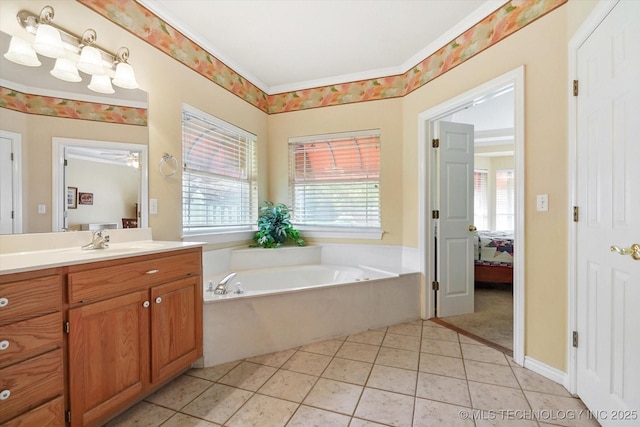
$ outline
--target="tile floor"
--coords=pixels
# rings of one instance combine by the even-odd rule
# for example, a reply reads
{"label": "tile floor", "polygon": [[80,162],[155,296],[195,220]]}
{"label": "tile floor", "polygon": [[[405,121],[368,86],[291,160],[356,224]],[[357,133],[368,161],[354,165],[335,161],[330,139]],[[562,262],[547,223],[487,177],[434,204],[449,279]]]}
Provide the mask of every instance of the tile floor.
{"label": "tile floor", "polygon": [[518,366],[502,353],[430,321],[416,321],[374,330],[208,368],[192,369],[108,423],[108,427],[119,426],[205,427],[222,425],[233,427],[258,426],[337,426],[363,427],[368,426],[478,426],[598,426],[597,422],[590,420],[584,404],[569,394],[563,387],[533,372]]}

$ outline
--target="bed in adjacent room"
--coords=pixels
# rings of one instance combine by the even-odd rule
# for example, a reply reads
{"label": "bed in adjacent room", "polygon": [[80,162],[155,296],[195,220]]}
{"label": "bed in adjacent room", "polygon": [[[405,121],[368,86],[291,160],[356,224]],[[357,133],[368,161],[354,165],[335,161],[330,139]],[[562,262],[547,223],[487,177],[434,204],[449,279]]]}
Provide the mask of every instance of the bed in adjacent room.
{"label": "bed in adjacent room", "polygon": [[475,264],[474,269],[476,282],[499,283],[504,283],[513,284],[513,231],[477,231],[475,237],[474,256]]}

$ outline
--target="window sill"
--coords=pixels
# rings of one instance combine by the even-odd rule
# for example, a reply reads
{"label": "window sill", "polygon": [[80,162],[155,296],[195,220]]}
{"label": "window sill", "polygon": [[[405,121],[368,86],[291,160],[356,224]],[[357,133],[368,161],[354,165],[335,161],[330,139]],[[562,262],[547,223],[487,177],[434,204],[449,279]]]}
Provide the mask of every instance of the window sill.
{"label": "window sill", "polygon": [[202,242],[212,244],[238,242],[252,240],[256,230],[243,230],[241,231],[234,231],[214,233],[190,234],[181,236],[184,242]]}

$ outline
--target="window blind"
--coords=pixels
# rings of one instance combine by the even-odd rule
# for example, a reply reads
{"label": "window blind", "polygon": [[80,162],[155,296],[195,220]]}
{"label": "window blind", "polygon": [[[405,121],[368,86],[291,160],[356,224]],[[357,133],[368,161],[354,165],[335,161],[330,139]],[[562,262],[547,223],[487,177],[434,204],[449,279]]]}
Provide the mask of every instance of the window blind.
{"label": "window blind", "polygon": [[514,200],[515,196],[514,191],[514,170],[498,170],[496,173],[496,230],[514,230],[515,206]]}
{"label": "window blind", "polygon": [[488,170],[476,170],[474,173],[474,226],[479,230],[490,230],[489,217],[489,199],[488,176]]}
{"label": "window blind", "polygon": [[232,125],[191,107],[183,106],[182,145],[183,170],[182,181],[183,205],[183,232],[187,233],[220,232],[230,230],[249,229],[255,225],[257,218],[256,145],[256,137],[249,133]]}
{"label": "window blind", "polygon": [[296,138],[289,139],[290,180],[289,185],[292,213],[292,220],[295,224],[319,227],[334,227],[380,229],[380,193],[379,189],[380,171],[380,134],[378,130]]}

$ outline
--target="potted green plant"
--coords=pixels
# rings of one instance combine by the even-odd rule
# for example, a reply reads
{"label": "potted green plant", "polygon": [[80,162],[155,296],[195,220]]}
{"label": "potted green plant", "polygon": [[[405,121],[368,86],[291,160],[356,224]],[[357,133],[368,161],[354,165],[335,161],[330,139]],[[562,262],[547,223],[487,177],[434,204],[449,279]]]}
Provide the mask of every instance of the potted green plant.
{"label": "potted green plant", "polygon": [[265,248],[273,248],[281,246],[289,239],[299,246],[304,246],[305,242],[300,236],[299,231],[294,228],[291,222],[289,209],[285,204],[279,203],[275,204],[270,201],[266,201],[264,206],[259,207],[260,215],[257,223],[258,229],[254,236],[254,240],[258,246]]}

